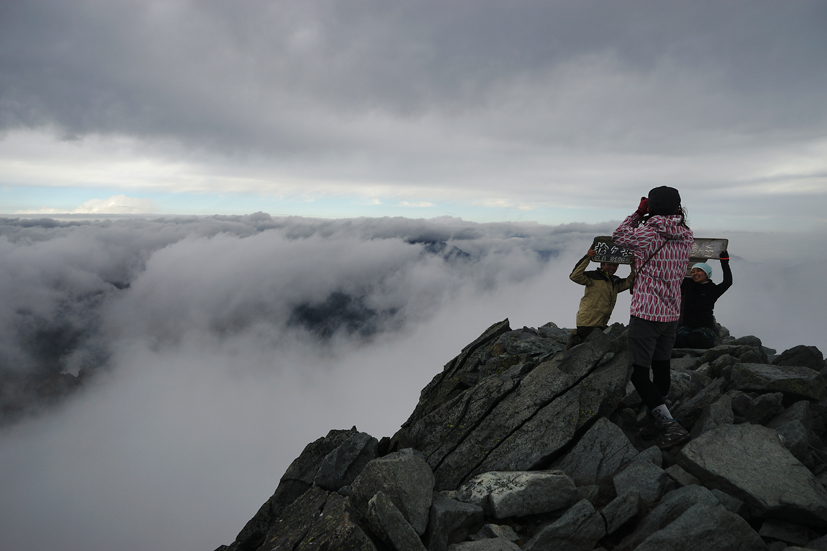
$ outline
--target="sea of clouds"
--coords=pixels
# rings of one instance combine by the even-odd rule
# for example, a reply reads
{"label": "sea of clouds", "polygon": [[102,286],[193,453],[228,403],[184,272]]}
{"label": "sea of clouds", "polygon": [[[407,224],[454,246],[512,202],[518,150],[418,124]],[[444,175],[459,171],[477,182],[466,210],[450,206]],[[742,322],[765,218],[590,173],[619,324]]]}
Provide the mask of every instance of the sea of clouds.
{"label": "sea of clouds", "polygon": [[[453,218],[418,220],[402,218],[331,220],[273,217],[261,213],[245,216],[130,218],[103,221],[0,218],[0,376],[70,373],[84,377],[84,387],[63,402],[0,428],[0,548],[13,551],[55,546],[65,550],[144,549],[210,550],[230,541],[274,490],[285,469],[309,442],[334,429],[354,426],[379,438],[392,435],[413,410],[423,386],[457,353],[491,324],[509,317],[512,328],[545,324],[572,327],[582,289],[567,277],[596,235],[609,235],[616,224],[546,226],[532,223],[477,224]],[[826,348],[821,321],[827,301],[818,284],[826,264],[822,259],[774,265],[747,257],[733,260],[735,286],[719,301],[715,315],[735,336],[754,334],[779,351],[801,343]],[[628,322],[629,294],[620,296],[612,322]]]}

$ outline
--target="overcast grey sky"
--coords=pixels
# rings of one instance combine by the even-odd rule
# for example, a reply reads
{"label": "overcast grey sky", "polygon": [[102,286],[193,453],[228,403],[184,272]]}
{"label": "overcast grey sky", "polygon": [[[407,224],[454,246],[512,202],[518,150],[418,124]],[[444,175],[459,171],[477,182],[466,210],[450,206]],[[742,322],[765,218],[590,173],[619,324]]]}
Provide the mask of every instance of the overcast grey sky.
{"label": "overcast grey sky", "polygon": [[[717,318],[737,336],[754,334],[779,351],[801,343],[827,349],[823,328],[826,294],[818,292],[825,269],[827,222],[827,3],[817,1],[441,1],[437,2],[301,1],[0,0],[0,214],[0,277],[0,368],[31,373],[46,369],[37,344],[54,334],[68,339],[46,367],[73,372],[97,364],[101,373],[72,401],[0,432],[0,547],[15,551],[56,545],[67,550],[211,549],[229,542],[274,490],[280,476],[305,445],[330,429],[356,426],[378,437],[391,435],[410,413],[424,384],[487,326],[508,316],[513,326],[572,325],[582,290],[566,278],[595,235],[609,233],[652,186],[679,187],[697,237],[728,237],[736,283],[716,306]],[[307,328],[338,299],[358,325],[326,341]],[[139,213],[223,216],[143,217],[91,222],[85,218]],[[621,295],[612,321],[628,322],[629,297]],[[428,241],[447,242],[447,251],[430,251]],[[64,222],[30,219],[72,213]]]}
{"label": "overcast grey sky", "polygon": [[667,184],[680,188],[697,226],[726,230],[824,230],[827,187],[827,32],[827,4],[818,1],[578,2],[547,1],[339,2],[73,0],[0,2],[0,213],[47,212],[268,213],[328,217],[401,215],[411,217],[456,216],[475,221],[531,220],[548,223],[619,221],[652,186]]}

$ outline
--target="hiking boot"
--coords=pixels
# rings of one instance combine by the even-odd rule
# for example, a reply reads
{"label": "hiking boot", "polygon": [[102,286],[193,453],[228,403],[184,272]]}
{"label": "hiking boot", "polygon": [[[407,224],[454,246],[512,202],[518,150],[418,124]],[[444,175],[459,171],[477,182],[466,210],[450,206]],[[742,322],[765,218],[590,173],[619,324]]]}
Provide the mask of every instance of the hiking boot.
{"label": "hiking boot", "polygon": [[565,350],[568,350],[582,343],[584,339],[580,337],[576,329],[574,329],[570,334]]}
{"label": "hiking boot", "polygon": [[[649,423],[640,429],[640,435],[643,440],[652,440],[658,437],[662,433],[663,429],[658,420],[653,417],[648,407],[646,409]],[[672,407],[672,402],[667,399],[665,402],[668,408]]]}
{"label": "hiking boot", "polygon": [[661,434],[662,430],[657,421],[652,419],[650,423],[640,429],[640,435],[643,440],[652,440],[656,438]]}
{"label": "hiking boot", "polygon": [[661,432],[657,439],[657,446],[661,449],[666,449],[686,442],[691,439],[691,434],[673,419],[656,422]]}

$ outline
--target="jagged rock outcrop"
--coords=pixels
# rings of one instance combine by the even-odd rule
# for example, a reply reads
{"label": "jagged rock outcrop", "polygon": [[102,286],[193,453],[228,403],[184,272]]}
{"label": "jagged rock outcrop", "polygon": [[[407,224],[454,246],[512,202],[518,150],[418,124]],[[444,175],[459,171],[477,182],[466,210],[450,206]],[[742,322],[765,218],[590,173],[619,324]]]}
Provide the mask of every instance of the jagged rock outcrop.
{"label": "jagged rock outcrop", "polygon": [[465,551],[470,550],[602,550],[609,551],[725,549],[742,550],[827,549],[827,451],[822,441],[827,435],[827,367],[818,348],[800,345],[778,355],[755,337],[727,338],[709,350],[677,349],[673,352],[672,384],[668,398],[674,415],[694,437],[678,449],[661,450],[640,436],[648,417],[629,380],[630,366],[622,324],[591,334],[585,343],[565,351],[569,331],[552,325],[512,330],[506,320],[495,324],[460,352],[423,390],[417,408],[394,436],[380,440],[358,430],[334,431],[309,445],[286,471],[275,493],[224,551],[256,551],[316,549]]}
{"label": "jagged rock outcrop", "polygon": [[719,426],[687,444],[677,456],[678,464],[695,476],[707,487],[719,489],[742,500],[752,507],[754,516],[768,519],[779,518],[827,530],[827,491],[809,470],[782,445],[777,431],[760,425],[744,424],[736,425],[728,424]]}

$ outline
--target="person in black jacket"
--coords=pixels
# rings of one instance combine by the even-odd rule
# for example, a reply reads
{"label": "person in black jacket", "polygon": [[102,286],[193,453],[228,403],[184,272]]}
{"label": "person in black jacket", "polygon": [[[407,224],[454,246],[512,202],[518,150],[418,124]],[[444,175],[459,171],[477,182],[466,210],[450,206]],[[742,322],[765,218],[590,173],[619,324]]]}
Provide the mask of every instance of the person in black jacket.
{"label": "person in black jacket", "polygon": [[703,263],[695,264],[690,271],[690,276],[685,278],[681,286],[683,298],[681,316],[675,343],[675,348],[695,348],[706,349],[714,346],[717,335],[717,330],[713,311],[715,303],[729,288],[733,282],[732,275],[729,265],[729,257],[727,251],[721,251],[720,259],[723,276],[723,280],[719,285],[711,282],[712,268],[709,264]]}

